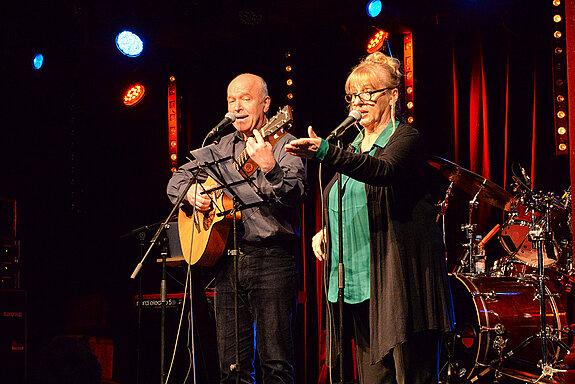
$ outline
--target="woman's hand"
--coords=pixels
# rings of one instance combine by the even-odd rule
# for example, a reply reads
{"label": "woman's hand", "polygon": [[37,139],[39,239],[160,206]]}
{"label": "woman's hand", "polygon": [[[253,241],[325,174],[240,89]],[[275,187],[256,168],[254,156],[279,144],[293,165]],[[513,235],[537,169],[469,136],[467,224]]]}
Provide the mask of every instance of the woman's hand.
{"label": "woman's hand", "polygon": [[302,138],[293,140],[285,145],[285,150],[292,155],[309,159],[313,158],[319,147],[321,143],[322,139],[317,136],[313,130],[311,126],[308,126],[308,132],[309,138]]}
{"label": "woman's hand", "polygon": [[326,229],[324,228],[321,230],[312,237],[312,249],[315,255],[318,260],[322,261],[326,259],[325,247],[326,235]]}

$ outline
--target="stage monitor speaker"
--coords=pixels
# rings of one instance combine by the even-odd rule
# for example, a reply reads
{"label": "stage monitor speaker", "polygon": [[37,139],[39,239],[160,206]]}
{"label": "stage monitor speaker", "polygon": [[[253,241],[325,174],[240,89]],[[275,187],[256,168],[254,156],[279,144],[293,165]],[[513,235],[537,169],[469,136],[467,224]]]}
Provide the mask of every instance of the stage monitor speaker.
{"label": "stage monitor speaker", "polygon": [[[215,325],[209,314],[205,297],[202,301],[199,293],[194,296],[195,340],[196,384],[210,384],[218,382],[219,373],[215,334]],[[141,355],[140,368],[140,384],[154,384],[158,382],[160,377],[160,337],[161,309],[154,307],[144,307],[142,311],[142,322],[140,351]],[[187,373],[190,366],[190,357],[186,346],[190,341],[188,334],[189,330],[187,318],[189,311],[185,313],[173,369],[169,381],[176,383],[192,383],[192,373]],[[180,318],[180,306],[171,306],[166,309],[165,338],[166,347],[165,354],[165,373],[167,374],[172,356]],[[177,301],[177,299],[169,299],[169,301]],[[153,302],[153,300],[145,300],[145,302]]]}
{"label": "stage monitor speaker", "polygon": [[19,384],[26,382],[26,376],[27,330],[26,323],[27,319],[26,306],[26,291],[22,290],[0,290],[0,363],[1,381],[6,383]]}

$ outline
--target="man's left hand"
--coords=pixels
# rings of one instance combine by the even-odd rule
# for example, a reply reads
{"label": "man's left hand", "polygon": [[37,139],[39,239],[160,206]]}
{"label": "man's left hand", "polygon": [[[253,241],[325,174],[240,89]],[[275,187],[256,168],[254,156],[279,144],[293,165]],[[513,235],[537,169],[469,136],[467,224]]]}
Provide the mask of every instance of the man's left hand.
{"label": "man's left hand", "polygon": [[263,172],[267,172],[274,168],[276,162],[273,155],[272,146],[270,143],[265,141],[257,128],[253,132],[254,135],[247,140],[246,147],[248,155],[259,165]]}

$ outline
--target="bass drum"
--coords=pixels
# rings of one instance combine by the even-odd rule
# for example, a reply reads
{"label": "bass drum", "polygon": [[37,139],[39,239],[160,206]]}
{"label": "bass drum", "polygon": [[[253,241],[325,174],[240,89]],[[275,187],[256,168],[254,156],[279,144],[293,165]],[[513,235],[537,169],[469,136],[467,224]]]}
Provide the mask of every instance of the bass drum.
{"label": "bass drum", "polygon": [[[536,366],[541,358],[541,340],[535,336],[540,332],[540,321],[538,291],[536,281],[520,280],[508,277],[485,277],[456,274],[450,276],[455,311],[456,327],[452,338],[447,341],[443,351],[444,363],[441,374],[444,382],[464,382],[470,381],[492,382],[494,371],[519,380],[533,381],[540,376],[542,370]],[[555,336],[565,342],[568,335],[561,330],[567,326],[564,299],[556,296],[552,290],[546,289],[546,324]],[[565,354],[554,341],[547,340],[547,363],[552,364],[562,360]],[[560,377],[540,381],[551,383],[562,383]],[[447,369],[449,378],[445,379]],[[532,341],[525,342],[532,336]],[[501,356],[505,358],[499,363]]]}

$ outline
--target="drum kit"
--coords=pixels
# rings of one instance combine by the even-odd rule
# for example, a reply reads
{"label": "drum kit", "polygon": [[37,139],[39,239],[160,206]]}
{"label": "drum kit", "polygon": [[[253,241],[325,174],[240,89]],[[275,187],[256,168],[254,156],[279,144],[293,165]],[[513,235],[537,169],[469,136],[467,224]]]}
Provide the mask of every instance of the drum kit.
{"label": "drum kit", "polygon": [[[491,383],[495,382],[564,383],[565,371],[564,357],[569,353],[570,334],[569,321],[572,316],[571,284],[575,279],[572,250],[571,207],[570,188],[561,196],[532,190],[528,174],[516,163],[513,168],[514,193],[509,192],[481,176],[442,158],[434,157],[428,161],[451,182],[448,191],[455,185],[470,195],[468,223],[461,226],[467,241],[458,264],[450,277],[456,324],[454,331],[447,336],[443,351],[440,377],[442,383]],[[475,234],[477,226],[472,221],[479,199],[505,211],[507,217],[502,225],[497,224],[484,238]],[[506,255],[486,266],[485,243],[496,234]],[[440,205],[442,209],[439,217],[445,213],[450,192]]]}

